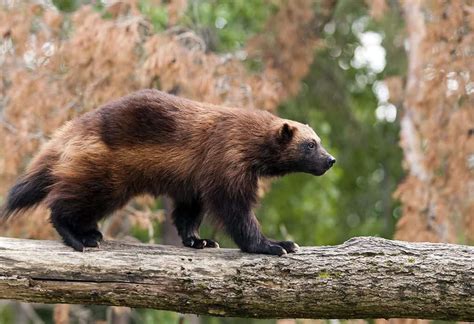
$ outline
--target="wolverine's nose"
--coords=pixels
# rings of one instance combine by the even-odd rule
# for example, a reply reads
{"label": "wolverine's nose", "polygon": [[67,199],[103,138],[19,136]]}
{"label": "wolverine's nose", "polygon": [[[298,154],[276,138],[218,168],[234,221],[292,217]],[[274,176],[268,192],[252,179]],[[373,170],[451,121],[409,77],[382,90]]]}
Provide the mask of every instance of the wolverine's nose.
{"label": "wolverine's nose", "polygon": [[330,156],[327,161],[328,167],[329,168],[333,166],[336,161],[336,159],[334,157]]}

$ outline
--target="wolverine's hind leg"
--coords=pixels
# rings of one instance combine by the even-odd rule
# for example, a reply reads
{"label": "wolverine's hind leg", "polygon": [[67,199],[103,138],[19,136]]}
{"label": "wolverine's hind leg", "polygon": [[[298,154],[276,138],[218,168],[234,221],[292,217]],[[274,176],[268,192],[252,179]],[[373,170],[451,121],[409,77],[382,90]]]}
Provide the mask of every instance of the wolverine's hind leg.
{"label": "wolverine's hind leg", "polygon": [[[128,201],[128,195],[124,195],[120,196],[114,195],[114,187],[108,182],[109,177],[100,170],[94,169],[94,166],[89,166],[91,171],[83,175],[79,178],[74,177],[66,178],[60,178],[55,184],[46,201],[47,204],[51,210],[51,220],[54,226],[63,239],[64,243],[79,251],[83,251],[84,247],[98,247],[102,237],[97,225],[98,221],[122,206]],[[99,173],[91,172],[95,170]]]}
{"label": "wolverine's hind leg", "polygon": [[64,243],[72,248],[77,251],[84,251],[84,245],[82,241],[82,238],[73,231],[73,227],[67,219],[63,217],[61,213],[56,210],[52,208],[51,213],[51,223],[63,240]]}
{"label": "wolverine's hind leg", "polygon": [[218,248],[219,244],[213,240],[209,239],[201,239],[199,236],[199,227],[202,221],[203,216],[201,203],[197,199],[189,202],[181,202],[175,201],[172,216],[174,223],[181,238],[184,246],[200,249],[205,248]]}
{"label": "wolverine's hind leg", "polygon": [[102,209],[93,210],[84,207],[76,201],[72,200],[63,200],[59,201],[56,201],[50,205],[51,213],[51,222],[63,240],[65,244],[72,247],[78,251],[83,251],[85,247],[98,247],[103,238],[103,236],[98,229],[97,222],[104,215]]}

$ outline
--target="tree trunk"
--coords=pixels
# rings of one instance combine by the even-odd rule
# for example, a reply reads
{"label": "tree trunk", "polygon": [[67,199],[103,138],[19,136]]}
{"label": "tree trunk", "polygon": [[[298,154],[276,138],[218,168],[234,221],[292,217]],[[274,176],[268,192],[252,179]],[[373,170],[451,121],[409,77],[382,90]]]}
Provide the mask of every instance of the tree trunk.
{"label": "tree trunk", "polygon": [[100,249],[89,249],[83,253],[75,252],[58,242],[0,238],[0,298],[33,302],[95,304],[151,308],[207,315],[270,318],[414,318],[474,321],[474,247],[446,244],[424,243],[411,243],[366,237],[352,239],[339,246],[305,247],[297,253],[278,257],[243,253],[237,250],[219,249],[196,250],[157,245],[129,244],[118,242],[104,242]]}

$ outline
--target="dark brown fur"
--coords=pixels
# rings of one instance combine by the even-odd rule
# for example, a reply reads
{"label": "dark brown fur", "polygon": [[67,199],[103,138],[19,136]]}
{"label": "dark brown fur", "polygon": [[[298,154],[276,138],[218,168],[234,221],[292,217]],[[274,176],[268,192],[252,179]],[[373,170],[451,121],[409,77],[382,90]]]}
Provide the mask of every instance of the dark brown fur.
{"label": "dark brown fur", "polygon": [[77,250],[83,250],[84,246],[97,246],[102,237],[97,228],[97,221],[123,206],[133,197],[140,194],[169,195],[174,201],[173,218],[185,245],[197,248],[218,246],[215,241],[199,239],[198,229],[204,213],[209,213],[221,223],[243,251],[279,255],[297,250],[294,242],[276,242],[266,239],[261,233],[252,209],[256,202],[257,182],[259,177],[283,175],[290,172],[305,172],[322,175],[336,161],[320,146],[320,140],[310,127],[295,122],[281,119],[265,111],[220,107],[184,99],[155,90],[143,90],[112,102],[69,122],[59,130],[40,152],[25,174],[11,190],[4,211],[5,216],[33,206],[44,200],[51,210],[51,221],[66,243]]}

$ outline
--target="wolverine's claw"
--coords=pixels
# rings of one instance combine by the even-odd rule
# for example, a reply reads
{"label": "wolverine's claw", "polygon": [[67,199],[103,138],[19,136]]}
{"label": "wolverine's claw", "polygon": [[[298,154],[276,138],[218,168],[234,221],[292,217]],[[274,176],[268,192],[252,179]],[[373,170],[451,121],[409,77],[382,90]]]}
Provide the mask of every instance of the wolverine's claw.
{"label": "wolverine's claw", "polygon": [[295,243],[291,241],[281,241],[277,242],[273,242],[279,245],[285,249],[287,253],[292,253],[296,252],[299,248],[299,246]]}
{"label": "wolverine's claw", "polygon": [[219,244],[215,241],[208,239],[202,239],[190,237],[183,240],[183,245],[187,247],[196,248],[194,249],[213,248],[219,248]]}
{"label": "wolverine's claw", "polygon": [[220,248],[219,244],[215,241],[213,240],[208,239],[204,240],[206,241],[206,247],[211,248]]}

